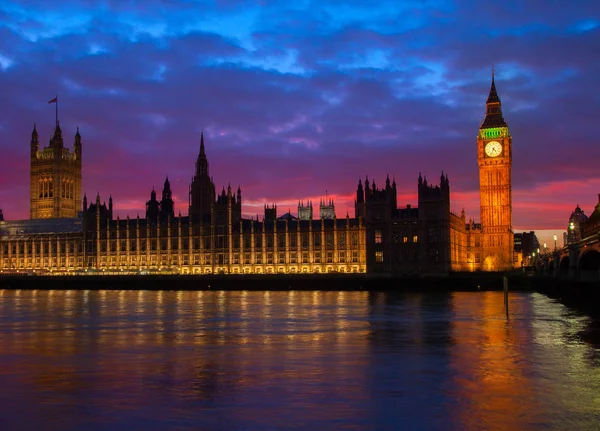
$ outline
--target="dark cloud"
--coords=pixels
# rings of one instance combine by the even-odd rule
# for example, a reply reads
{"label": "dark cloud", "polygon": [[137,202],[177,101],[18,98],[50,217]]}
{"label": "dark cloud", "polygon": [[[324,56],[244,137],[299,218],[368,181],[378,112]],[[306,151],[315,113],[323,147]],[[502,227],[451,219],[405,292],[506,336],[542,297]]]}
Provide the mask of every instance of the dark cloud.
{"label": "dark cloud", "polygon": [[35,120],[43,142],[53,129],[54,107],[45,103],[58,92],[63,130],[68,147],[78,125],[84,141],[84,190],[90,195],[113,196],[120,215],[140,213],[152,187],[160,188],[166,175],[171,177],[178,208],[186,213],[188,184],[193,173],[201,129],[205,131],[211,171],[218,186],[241,185],[248,215],[259,211],[264,201],[287,204],[328,194],[335,196],[340,215],[350,212],[357,179],[368,175],[382,185],[388,173],[398,181],[402,204],[416,204],[415,185],[419,170],[435,181],[443,170],[450,173],[454,210],[466,209],[468,216],[478,219],[478,179],[475,138],[484,110],[492,64],[496,64],[497,84],[514,140],[513,188],[514,224],[517,228],[561,228],[576,203],[592,211],[599,183],[596,125],[600,109],[598,74],[600,70],[595,54],[600,48],[600,19],[596,2],[582,1],[568,8],[558,2],[464,2],[380,1],[375,8],[370,1],[301,1],[290,3],[271,1],[185,1],[147,0],[141,8],[137,2],[70,0],[51,7],[43,0],[22,3],[11,1],[0,4],[0,73],[4,102],[0,107],[0,149],[3,155],[0,173],[0,206],[8,218],[28,217],[28,141]]}

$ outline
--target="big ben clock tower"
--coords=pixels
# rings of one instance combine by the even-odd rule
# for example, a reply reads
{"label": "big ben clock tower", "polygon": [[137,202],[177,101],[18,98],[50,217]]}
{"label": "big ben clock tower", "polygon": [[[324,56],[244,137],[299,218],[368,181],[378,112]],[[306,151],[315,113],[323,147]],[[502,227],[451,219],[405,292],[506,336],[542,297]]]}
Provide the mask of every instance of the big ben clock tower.
{"label": "big ben clock tower", "polygon": [[481,269],[488,271],[504,271],[513,269],[513,255],[514,243],[512,225],[511,170],[512,160],[512,139],[507,124],[502,116],[501,103],[495,85],[493,72],[490,92],[486,104],[486,116],[480,127],[477,140],[480,186],[480,213],[482,228],[481,246],[482,256]]}

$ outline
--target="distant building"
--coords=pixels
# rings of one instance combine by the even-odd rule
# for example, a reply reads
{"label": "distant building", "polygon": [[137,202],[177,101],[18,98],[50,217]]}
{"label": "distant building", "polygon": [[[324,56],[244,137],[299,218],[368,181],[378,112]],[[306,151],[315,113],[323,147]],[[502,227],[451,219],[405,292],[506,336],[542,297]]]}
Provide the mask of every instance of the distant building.
{"label": "distant building", "polygon": [[521,254],[523,256],[523,260],[528,257],[532,256],[533,252],[537,253],[540,248],[540,244],[538,239],[534,231],[529,232],[515,233],[514,236],[514,251]]}
{"label": "distant building", "polygon": [[583,229],[588,219],[583,210],[577,205],[575,209],[571,214],[569,218],[569,222],[567,228],[566,245],[575,243],[581,240],[584,236]]}
{"label": "distant building", "polygon": [[327,200],[321,200],[319,210],[320,208],[320,217],[321,219],[332,220],[336,217],[335,212],[334,202],[332,198]]}
{"label": "distant building", "polygon": [[309,200],[305,206],[304,201],[299,202],[298,207],[298,219],[303,220],[312,220],[313,218],[313,210],[312,201]]}

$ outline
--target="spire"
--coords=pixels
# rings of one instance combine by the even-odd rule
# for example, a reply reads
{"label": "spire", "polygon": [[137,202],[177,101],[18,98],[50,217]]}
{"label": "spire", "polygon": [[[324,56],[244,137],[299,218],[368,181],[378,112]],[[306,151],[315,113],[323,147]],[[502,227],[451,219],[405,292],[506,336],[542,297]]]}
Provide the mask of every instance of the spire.
{"label": "spire", "polygon": [[501,102],[496,89],[495,82],[495,73],[492,69],[492,80],[490,90],[486,104],[486,115],[484,120],[480,128],[482,129],[500,127],[508,127],[505,121],[503,118],[502,113]]}
{"label": "spire", "polygon": [[488,98],[486,104],[493,103],[500,103],[500,101],[495,85],[495,74],[494,67],[492,67],[492,79],[491,86]]}
{"label": "spire", "polygon": [[202,130],[201,135],[200,151],[196,163],[196,177],[204,177],[208,176],[209,169],[209,165],[207,159],[205,151],[203,132]]}
{"label": "spire", "polygon": [[77,130],[75,136],[76,138],[80,138],[81,137],[80,135],[79,126],[77,126]]}
{"label": "spire", "polygon": [[206,157],[205,152],[204,140],[203,133],[203,129],[201,132],[201,133],[200,154],[199,152],[200,156],[202,156]]}
{"label": "spire", "polygon": [[38,133],[36,128],[36,124],[34,121],[34,127],[32,133],[32,140],[37,141],[38,135]]}

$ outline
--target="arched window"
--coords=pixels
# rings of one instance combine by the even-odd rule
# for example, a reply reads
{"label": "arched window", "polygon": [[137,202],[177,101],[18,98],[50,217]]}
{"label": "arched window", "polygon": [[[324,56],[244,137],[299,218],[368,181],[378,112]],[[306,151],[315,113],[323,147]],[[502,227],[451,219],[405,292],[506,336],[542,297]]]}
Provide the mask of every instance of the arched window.
{"label": "arched window", "polygon": [[51,179],[49,179],[48,185],[49,183],[48,197],[52,198],[53,196],[53,180]]}
{"label": "arched window", "polygon": [[43,180],[41,179],[38,180],[39,198],[42,198],[43,196]]}

